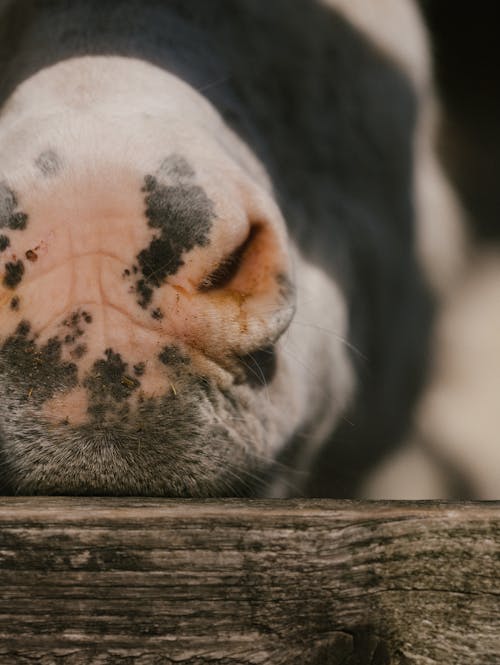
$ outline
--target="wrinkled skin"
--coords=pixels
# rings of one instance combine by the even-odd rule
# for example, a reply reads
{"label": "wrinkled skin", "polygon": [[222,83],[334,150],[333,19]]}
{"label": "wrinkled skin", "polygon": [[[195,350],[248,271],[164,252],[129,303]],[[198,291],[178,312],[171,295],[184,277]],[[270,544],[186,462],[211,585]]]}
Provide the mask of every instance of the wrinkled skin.
{"label": "wrinkled skin", "polygon": [[[428,329],[428,300],[413,238],[411,145],[415,123],[387,135],[392,110],[378,109],[370,126],[357,128],[374,161],[360,177],[364,189],[349,186],[350,169],[364,170],[365,157],[352,167],[349,145],[329,146],[337,172],[309,157],[306,137],[287,155],[302,123],[316,123],[306,103],[301,121],[266,130],[262,99],[229,126],[228,111],[218,103],[219,85],[244,104],[245,92],[236,70],[221,82],[210,77],[195,84],[198,59],[181,51],[189,41],[189,16],[159,10],[156,3],[120,3],[136,17],[161,16],[167,26],[186,21],[186,37],[171,40],[162,58],[143,58],[135,45],[128,53],[120,40],[124,30],[141,32],[140,20],[110,22],[119,46],[104,53],[92,40],[92,27],[100,12],[91,2],[85,27],[78,8],[60,15],[64,2],[51,2],[36,9],[6,68],[0,131],[0,476],[3,490],[24,493],[137,494],[192,496],[247,494],[286,495],[308,491],[306,472],[319,451],[347,421],[346,410],[353,403],[361,434],[381,420],[380,450],[397,443],[420,383],[421,355]],[[365,55],[351,66],[362,67],[367,52],[387,72],[386,80],[403,96],[418,98],[407,75],[341,20],[340,28],[354,35],[338,58],[347,60],[357,38]],[[371,258],[361,265],[350,248],[373,224],[380,238]],[[392,428],[390,410],[365,413],[374,385],[390,405],[395,394],[404,402]],[[400,340],[421,313],[414,339],[386,363],[392,336]],[[56,31],[51,39],[62,46],[43,61],[47,26]],[[354,111],[335,106],[339,132]],[[321,155],[324,119],[318,119],[314,150]],[[369,358],[370,379],[359,378],[359,358]],[[304,175],[290,163],[304,149]],[[375,201],[401,198],[387,213]],[[361,442],[347,444],[351,456],[359,456]],[[335,13],[318,5],[314,12]],[[253,13],[244,1],[240,11]],[[411,276],[401,281],[401,269]]]}

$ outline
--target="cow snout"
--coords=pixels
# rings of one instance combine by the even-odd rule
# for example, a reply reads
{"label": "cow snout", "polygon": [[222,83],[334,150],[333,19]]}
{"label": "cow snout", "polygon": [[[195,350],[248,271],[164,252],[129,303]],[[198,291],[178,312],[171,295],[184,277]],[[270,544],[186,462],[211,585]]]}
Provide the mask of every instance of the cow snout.
{"label": "cow snout", "polygon": [[[11,215],[3,221],[5,245],[0,258],[2,290],[2,370],[9,374],[12,391],[39,404],[52,419],[82,423],[104,411],[91,402],[112,401],[111,378],[121,386],[114,391],[116,402],[137,394],[146,397],[175,390],[176,370],[190,358],[199,375],[226,381],[245,381],[249,377],[244,357],[272,347],[289,322],[293,310],[286,242],[278,212],[262,193],[239,183],[223,191],[212,182],[197,178],[195,168],[184,158],[174,153],[163,160],[155,171],[141,177],[134,173],[102,188],[102,177],[93,175],[89,183],[81,175],[72,182],[62,177],[48,189],[19,194],[4,183],[2,207]],[[107,377],[98,391],[101,369]]]}
{"label": "cow snout", "polygon": [[[157,78],[170,93],[158,114],[132,109],[125,114],[92,96],[87,107],[74,109],[81,87],[75,88],[68,113],[58,96],[59,113],[43,120],[43,98],[59,75],[67,82],[69,66],[76,76],[96,76],[96,91],[103,82],[92,61],[85,60],[41,73],[16,93],[20,109],[29,109],[33,93],[41,96],[40,118],[18,114],[10,127],[7,115],[3,140],[7,155],[0,180],[0,372],[3,449],[8,459],[7,484],[17,491],[181,494],[210,494],[230,485],[216,460],[228,449],[236,463],[242,465],[249,443],[265,446],[264,424],[247,405],[268,390],[279,370],[275,345],[293,316],[295,301],[285,223],[256,159],[224,126],[217,114],[174,77],[136,63],[138,81]],[[205,455],[208,441],[216,441],[213,469],[207,474],[192,471]],[[127,77],[134,79],[134,68],[127,62]],[[119,61],[105,64],[112,69],[125,66]]]}

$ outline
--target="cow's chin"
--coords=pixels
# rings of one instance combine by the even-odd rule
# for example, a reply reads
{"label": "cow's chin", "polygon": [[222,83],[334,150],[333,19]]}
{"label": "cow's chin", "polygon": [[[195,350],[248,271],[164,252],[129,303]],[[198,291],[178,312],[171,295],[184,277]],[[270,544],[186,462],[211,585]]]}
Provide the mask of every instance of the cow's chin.
{"label": "cow's chin", "polygon": [[236,496],[260,494],[273,448],[279,447],[283,435],[272,422],[272,415],[266,407],[266,399],[248,386],[238,386],[224,394],[208,382],[204,384],[185,386],[183,391],[145,400],[137,407],[94,414],[84,424],[72,425],[63,420],[57,423],[45,419],[32,408],[10,402],[7,414],[3,416],[1,482],[3,492],[19,494],[124,495],[139,495],[181,497]]}

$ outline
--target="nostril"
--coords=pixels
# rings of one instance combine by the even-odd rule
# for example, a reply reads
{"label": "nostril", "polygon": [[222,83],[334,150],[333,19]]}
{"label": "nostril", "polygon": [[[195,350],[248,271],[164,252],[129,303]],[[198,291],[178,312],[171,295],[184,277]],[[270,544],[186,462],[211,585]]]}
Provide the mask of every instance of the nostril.
{"label": "nostril", "polygon": [[205,292],[219,290],[229,286],[242,267],[246,256],[262,229],[260,225],[255,224],[251,227],[247,238],[233,252],[222,259],[214,270],[205,277],[198,287],[198,291]]}
{"label": "nostril", "polygon": [[[256,206],[246,205],[241,217],[221,216],[219,225],[215,227],[211,241],[206,248],[202,248],[188,260],[179,275],[169,282],[169,288],[164,290],[166,316],[163,326],[170,326],[172,333],[192,348],[220,364],[225,368],[240,375],[244,366],[251,375],[249,381],[257,382],[264,375],[263,384],[273,375],[273,359],[268,347],[276,341],[288,325],[293,315],[293,291],[288,277],[291,259],[286,234],[278,214],[274,216]],[[255,356],[258,349],[267,349],[262,354]]]}

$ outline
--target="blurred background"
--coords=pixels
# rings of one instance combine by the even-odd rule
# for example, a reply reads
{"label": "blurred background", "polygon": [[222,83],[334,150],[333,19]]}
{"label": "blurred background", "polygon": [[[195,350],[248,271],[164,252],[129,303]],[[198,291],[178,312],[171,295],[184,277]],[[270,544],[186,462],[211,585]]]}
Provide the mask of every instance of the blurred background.
{"label": "blurred background", "polygon": [[471,229],[475,239],[500,242],[500,78],[499,74],[500,50],[497,15],[498,3],[481,0],[473,3],[450,0],[419,0],[431,34],[436,77],[445,112],[445,122],[442,129],[440,148],[443,159],[450,176],[459,190],[470,217]]}
{"label": "blurred background", "polygon": [[470,242],[465,269],[438,318],[433,353],[433,370],[430,382],[415,413],[416,428],[403,449],[379,468],[369,481],[364,492],[371,498],[421,498],[500,499],[500,124],[499,45],[495,3],[479,0],[474,3],[462,3],[451,0],[418,0],[430,33],[435,76],[443,113],[438,146],[441,159],[465,210]]}

